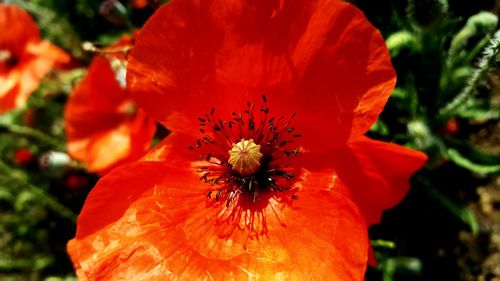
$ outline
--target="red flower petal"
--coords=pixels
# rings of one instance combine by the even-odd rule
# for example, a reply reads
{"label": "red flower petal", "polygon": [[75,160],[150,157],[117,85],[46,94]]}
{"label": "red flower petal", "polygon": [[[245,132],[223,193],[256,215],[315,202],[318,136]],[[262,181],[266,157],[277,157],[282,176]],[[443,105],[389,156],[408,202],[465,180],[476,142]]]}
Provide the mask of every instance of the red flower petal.
{"label": "red flower petal", "polygon": [[[360,207],[366,218],[368,225],[380,222],[382,211],[392,207],[399,203],[409,190],[409,178],[424,165],[427,160],[427,156],[421,152],[393,144],[374,140],[365,137],[349,144],[358,161],[342,162],[347,159],[339,158],[339,163],[336,169],[343,187],[339,188],[340,192],[350,196]],[[356,175],[351,170],[355,168],[358,168]]]}
{"label": "red flower petal", "polygon": [[352,199],[360,208],[366,219],[368,226],[379,222],[383,211],[396,205],[408,193],[410,177],[426,163],[427,157],[424,153],[400,146],[395,144],[372,140],[365,136],[353,142],[349,143],[348,147],[326,154],[317,154],[306,156],[306,163],[302,164],[313,173],[310,177],[323,179],[325,184]]}
{"label": "red flower petal", "polygon": [[[428,157],[422,152],[410,149],[399,145],[373,140],[366,137],[362,137],[350,143],[346,146],[330,152],[306,152],[290,163],[297,169],[306,169],[307,173],[304,181],[328,190],[336,190],[353,200],[358,205],[365,217],[368,225],[379,223],[383,211],[397,205],[409,190],[409,178],[424,165]],[[186,143],[192,142],[192,136],[174,133],[156,145],[143,160],[156,161],[172,161],[178,166],[190,166],[187,162],[191,159],[196,159],[197,155],[186,149]]]}
{"label": "red flower petal", "polygon": [[[354,138],[361,136],[373,124],[390,94],[395,82],[395,75],[383,40],[378,31],[371,26],[359,10],[346,3],[325,0],[311,1],[204,1],[174,0],[157,11],[146,24],[138,36],[136,45],[131,54],[127,79],[135,97],[142,107],[174,131],[184,131],[197,128],[196,117],[208,111],[214,105],[219,112],[227,113],[249,100],[257,103],[263,93],[269,97],[271,111],[287,115],[297,111],[296,125],[303,130],[304,144],[316,148],[333,147],[346,142],[350,135]],[[329,128],[319,130],[317,126]]]}
{"label": "red flower petal", "polygon": [[[180,168],[157,162],[139,162],[119,167],[103,178],[90,194],[79,218],[77,237],[68,244],[69,252],[77,268],[77,273],[82,279],[113,280],[134,276],[134,280],[173,280],[177,279],[196,280],[221,280],[232,276],[236,281],[252,277],[267,280],[296,280],[319,279],[330,276],[332,280],[363,280],[363,273],[366,266],[368,241],[365,224],[357,209],[348,199],[336,192],[323,190],[312,182],[303,183],[298,193],[299,197],[289,206],[278,207],[280,203],[270,201],[260,214],[265,218],[267,232],[256,237],[248,237],[247,229],[230,229],[230,225],[216,225],[216,210],[205,205],[206,184],[202,183],[189,167]],[[263,228],[262,224],[256,222],[255,227]],[[324,206],[337,206],[330,209]]]}
{"label": "red flower petal", "polygon": [[29,14],[15,5],[3,4],[0,3],[0,30],[9,31],[0,33],[0,49],[7,49],[14,52],[17,55],[23,55],[25,46],[30,42],[36,42],[40,41],[40,34],[37,25]]}
{"label": "red flower petal", "polygon": [[68,142],[68,151],[71,156],[86,163],[88,171],[104,173],[121,164],[136,160],[145,154],[150,145],[152,137],[156,129],[155,123],[141,109],[134,113],[127,111],[127,106],[134,106],[127,91],[121,88],[109,63],[104,57],[96,57],[91,64],[88,74],[77,86],[70,97],[65,109],[66,130]]}
{"label": "red flower petal", "polygon": [[10,110],[25,103],[29,96],[38,86],[42,78],[56,65],[69,62],[70,58],[64,51],[46,41],[40,41],[40,37],[38,29],[32,18],[24,11],[16,6],[12,5],[0,4],[0,30],[10,30],[0,34],[0,52],[4,52],[3,56],[9,56],[5,62],[0,59],[0,113]]}

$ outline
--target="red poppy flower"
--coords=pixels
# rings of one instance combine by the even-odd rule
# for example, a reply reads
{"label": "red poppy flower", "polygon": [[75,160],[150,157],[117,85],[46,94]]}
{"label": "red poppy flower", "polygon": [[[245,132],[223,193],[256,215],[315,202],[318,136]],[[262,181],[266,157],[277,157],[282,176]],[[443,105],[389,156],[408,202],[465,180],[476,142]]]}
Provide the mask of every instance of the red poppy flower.
{"label": "red poppy flower", "polygon": [[132,0],[132,4],[134,8],[138,9],[142,9],[146,7],[148,3],[148,1],[146,0]]}
{"label": "red poppy flower", "polygon": [[379,221],[382,211],[396,204],[408,191],[408,178],[427,160],[424,154],[392,144],[371,140],[363,136],[377,118],[393,89],[396,77],[383,39],[359,11],[348,3],[326,0],[239,1],[215,0],[207,1],[175,0],[157,11],[142,29],[129,59],[127,81],[137,102],[173,132],[140,162],[124,165],[102,178],[89,196],[79,218],[76,237],[67,246],[80,278],[94,280],[289,280],[363,280],[369,252],[367,226]]}
{"label": "red poppy flower", "polygon": [[0,113],[13,109],[25,103],[29,96],[38,86],[41,80],[55,65],[69,62],[70,58],[66,53],[57,47],[46,41],[41,41],[39,31],[34,21],[26,12],[14,5],[0,4],[0,30],[7,31],[0,34]]}
{"label": "red poppy flower", "polygon": [[[65,126],[67,138],[67,148],[70,155],[74,158],[82,161],[86,164],[89,171],[103,174],[121,164],[137,160],[146,153],[150,146],[153,135],[156,129],[155,122],[136,106],[132,100],[129,93],[119,81],[125,82],[125,68],[120,51],[131,42],[130,38],[125,38],[116,45],[106,50],[112,53],[115,49],[117,55],[109,56],[109,60],[102,56],[98,56],[92,61],[86,76],[74,89],[65,107]],[[118,65],[116,72],[111,68],[110,59]]]}

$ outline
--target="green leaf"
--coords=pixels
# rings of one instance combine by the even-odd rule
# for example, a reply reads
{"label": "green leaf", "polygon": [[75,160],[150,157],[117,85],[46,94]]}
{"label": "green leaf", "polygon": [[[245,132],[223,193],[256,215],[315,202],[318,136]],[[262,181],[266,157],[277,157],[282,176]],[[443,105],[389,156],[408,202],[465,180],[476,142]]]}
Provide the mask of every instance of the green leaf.
{"label": "green leaf", "polygon": [[478,174],[483,174],[496,173],[500,171],[500,157],[487,153],[478,149],[467,143],[454,140],[445,140],[447,148],[446,154],[445,156],[459,166]]}
{"label": "green leaf", "polygon": [[8,186],[0,185],[0,201],[3,200],[10,202],[13,201],[14,197],[12,193],[10,188]]}
{"label": "green leaf", "polygon": [[394,280],[394,275],[398,274],[413,275],[417,275],[421,273],[422,269],[422,263],[420,259],[413,257],[405,257],[402,256],[398,257],[390,258],[385,261],[382,269],[383,273],[383,281],[390,281]]}
{"label": "green leaf", "polygon": [[465,108],[461,109],[457,112],[458,116],[459,116],[463,118],[472,119],[478,121],[486,121],[496,119],[500,119],[500,109],[494,109],[474,108]]}
{"label": "green leaf", "polygon": [[406,90],[400,87],[396,87],[393,91],[392,95],[391,93],[391,98],[400,99],[404,99],[408,98],[409,94]]}
{"label": "green leaf", "polygon": [[22,211],[31,206],[33,202],[37,200],[36,195],[28,191],[23,191],[18,195],[16,200],[15,203],[15,209],[18,211]]}
{"label": "green leaf", "polygon": [[455,113],[458,116],[462,118],[471,119],[477,121],[486,121],[496,119],[500,119],[500,107],[491,105],[489,100],[481,99],[473,97],[467,100],[464,105],[458,108]]}
{"label": "green leaf", "polygon": [[372,247],[387,248],[391,249],[395,249],[396,247],[395,243],[392,241],[390,241],[379,239],[375,240],[371,240],[371,243]]}
{"label": "green leaf", "polygon": [[388,127],[380,118],[370,129],[370,131],[374,132],[382,136],[388,136],[390,132]]}
{"label": "green leaf", "polygon": [[455,149],[451,148],[452,149],[448,149],[448,155],[449,159],[453,161],[456,164],[460,166],[476,173],[481,174],[495,173],[500,171],[500,164],[487,165],[483,164],[474,163],[473,161],[465,156],[459,151]]}

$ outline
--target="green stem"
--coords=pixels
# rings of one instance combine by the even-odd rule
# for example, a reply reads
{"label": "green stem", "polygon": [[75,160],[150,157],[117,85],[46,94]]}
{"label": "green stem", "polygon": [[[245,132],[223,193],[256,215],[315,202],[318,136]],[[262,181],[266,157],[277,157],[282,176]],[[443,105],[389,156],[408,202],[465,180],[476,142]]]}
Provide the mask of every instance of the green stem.
{"label": "green stem", "polygon": [[467,82],[466,86],[463,89],[454,99],[439,111],[439,119],[446,119],[454,114],[455,111],[466,102],[469,98],[473,96],[475,92],[475,90],[479,85],[490,68],[495,61],[496,57],[499,53],[500,49],[500,32],[496,32],[493,38],[485,49],[482,57],[477,67]]}
{"label": "green stem", "polygon": [[53,148],[59,150],[64,150],[64,143],[56,138],[48,135],[38,130],[31,128],[23,126],[8,123],[4,122],[0,122],[0,128],[3,128],[11,133],[33,138],[51,146]]}

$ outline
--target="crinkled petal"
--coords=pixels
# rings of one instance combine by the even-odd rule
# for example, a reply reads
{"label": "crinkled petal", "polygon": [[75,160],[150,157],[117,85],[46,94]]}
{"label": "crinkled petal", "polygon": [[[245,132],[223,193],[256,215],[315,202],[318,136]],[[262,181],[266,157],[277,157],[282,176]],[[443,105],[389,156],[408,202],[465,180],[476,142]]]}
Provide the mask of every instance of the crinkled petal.
{"label": "crinkled petal", "polygon": [[408,193],[410,177],[426,163],[427,157],[424,153],[394,144],[370,139],[365,136],[350,143],[344,148],[324,154],[315,154],[307,155],[304,164],[311,172],[311,177],[321,180],[327,185],[350,198],[358,205],[365,217],[368,225],[379,223],[383,211],[396,205]]}
{"label": "crinkled petal", "polygon": [[77,236],[67,246],[81,280],[118,280],[133,276],[135,280],[246,280],[250,279],[267,280],[323,280],[327,275],[330,280],[362,280],[367,260],[368,245],[367,230],[362,216],[351,201],[339,193],[327,190],[310,182],[303,182],[299,187],[298,198],[288,205],[270,199],[256,216],[255,226],[261,229],[265,221],[266,231],[250,237],[248,230],[236,228],[228,232],[228,225],[221,225],[215,216],[216,210],[205,205],[205,200],[207,184],[203,183],[189,167],[175,166],[159,162],[138,162],[119,167],[100,180],[89,196],[79,218]]}
{"label": "crinkled petal", "polygon": [[363,135],[375,121],[387,100],[395,84],[395,74],[383,39],[377,30],[371,26],[360,11],[349,4],[333,0],[263,1],[210,0],[206,1],[174,0],[157,11],[145,25],[130,56],[127,79],[135,98],[142,107],[173,131],[188,131],[197,129],[197,117],[215,107],[217,111],[227,113],[240,108],[249,100],[258,103],[263,93],[268,97],[271,112],[279,116],[298,112],[294,123],[302,130],[304,145],[318,149],[335,147]]}

